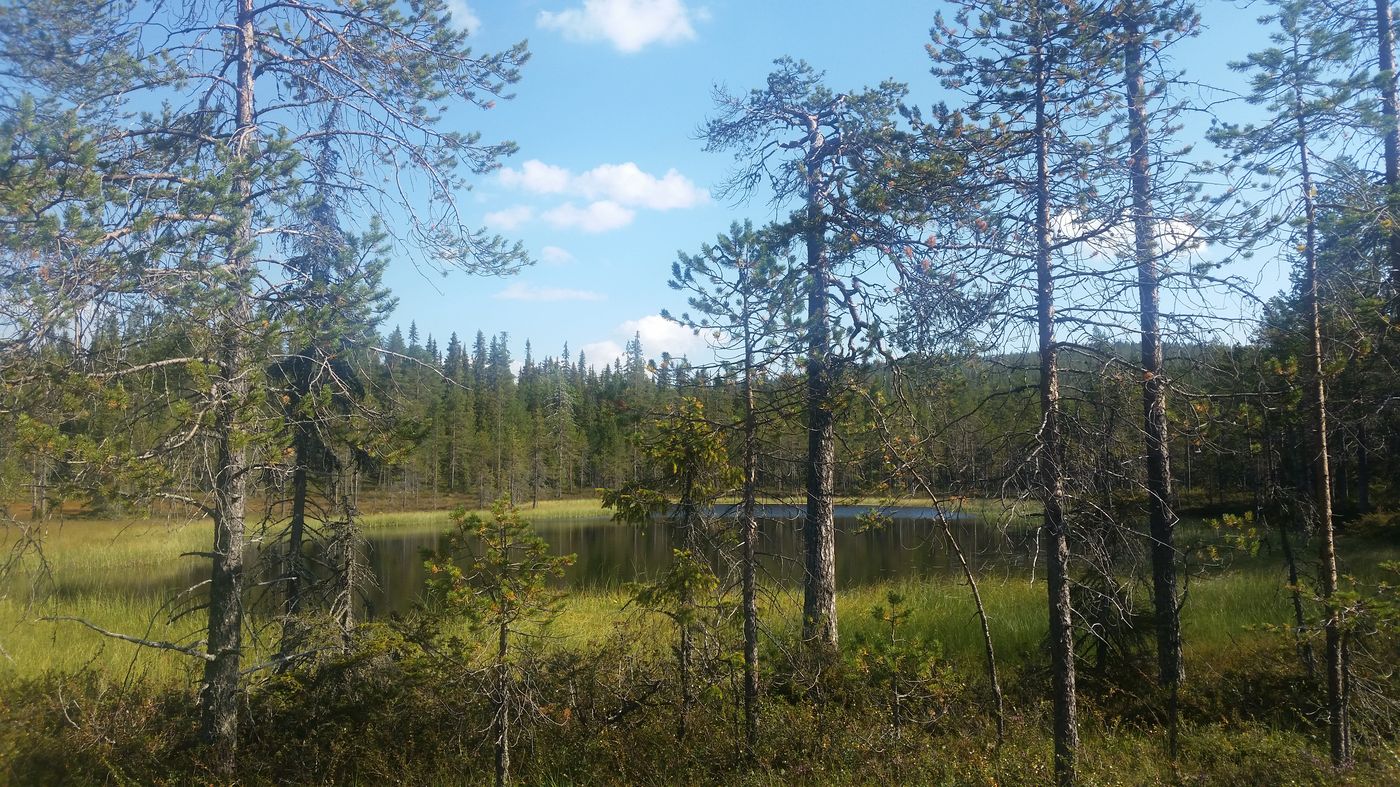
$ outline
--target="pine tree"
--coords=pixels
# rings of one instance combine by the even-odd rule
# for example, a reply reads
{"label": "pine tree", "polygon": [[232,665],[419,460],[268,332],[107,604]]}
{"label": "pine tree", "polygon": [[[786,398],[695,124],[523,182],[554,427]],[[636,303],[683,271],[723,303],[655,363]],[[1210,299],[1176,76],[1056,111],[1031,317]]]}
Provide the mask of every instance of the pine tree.
{"label": "pine tree", "polygon": [[[204,677],[201,687],[201,739],[217,748],[220,768],[232,773],[243,653],[244,530],[251,469],[267,442],[262,370],[276,343],[276,328],[265,316],[266,266],[283,266],[275,244],[294,233],[295,208],[315,187],[324,187],[366,213],[397,205],[402,211],[399,239],[426,264],[504,271],[527,261],[522,248],[457,222],[456,195],[465,180],[460,171],[485,172],[513,146],[481,143],[477,137],[443,129],[432,108],[448,100],[481,107],[505,95],[527,56],[523,44],[500,53],[476,55],[466,45],[466,34],[443,23],[448,11],[440,0],[406,6],[378,0],[351,8],[322,2],[260,5],[248,0],[221,5],[189,4],[175,27],[134,4],[105,4],[95,16],[91,4],[74,0],[27,3],[5,28],[7,72],[44,96],[42,102],[99,122],[119,116],[97,153],[114,210],[104,212],[106,254],[137,263],[125,267],[123,288],[168,314],[180,313],[203,360],[192,389],[209,392],[191,408],[209,458],[207,506],[214,522]],[[362,185],[366,171],[340,167],[329,184],[308,177],[319,150],[329,143],[357,162],[401,161],[424,176],[425,200]],[[64,47],[69,60],[56,70],[40,43],[63,18],[101,26],[82,46]]]}
{"label": "pine tree", "polygon": [[1326,608],[1326,662],[1330,750],[1333,763],[1340,768],[1351,761],[1346,659],[1342,614],[1335,597],[1339,580],[1336,554],[1326,372],[1324,365],[1324,330],[1320,298],[1318,190],[1327,142],[1343,138],[1360,124],[1352,106],[1357,91],[1356,78],[1342,67],[1353,57],[1352,42],[1346,32],[1320,22],[1317,7],[1301,0],[1272,0],[1266,20],[1276,25],[1271,48],[1253,54],[1231,67],[1249,74],[1251,89],[1246,99],[1269,113],[1263,122],[1248,125],[1222,124],[1212,131],[1213,139],[1230,153],[1229,163],[1239,165],[1249,179],[1243,185],[1258,189],[1277,215],[1273,221],[1261,220],[1251,240],[1258,242],[1284,241],[1296,250],[1305,315],[1309,446],[1312,516],[1319,538],[1321,594]]}
{"label": "pine tree", "polygon": [[1056,775],[1059,785],[1075,782],[1078,736],[1074,628],[1070,568],[1071,497],[1066,470],[1067,447],[1061,389],[1062,320],[1057,314],[1056,287],[1066,276],[1057,266],[1075,242],[1100,232],[1100,218],[1090,214],[1104,176],[1115,171],[1116,151],[1108,144],[1104,116],[1113,104],[1112,85],[1117,72],[1101,32],[1107,9],[1101,3],[1067,4],[1042,0],[956,0],[951,25],[940,14],[932,31],[933,72],[945,87],[964,96],[966,104],[937,112],[937,128],[950,157],[963,163],[965,178],[983,184],[980,196],[974,189],[963,224],[974,228],[971,247],[1005,258],[1012,270],[1011,283],[1028,267],[1035,277],[1022,285],[1034,294],[1040,420],[1035,431],[1036,491],[1044,510]]}
{"label": "pine tree", "polygon": [[739,425],[742,460],[741,498],[739,516],[741,550],[740,563],[744,637],[744,669],[743,688],[747,753],[750,758],[757,756],[759,688],[757,581],[758,526],[756,508],[759,453],[759,412],[757,398],[759,379],[795,352],[800,340],[796,317],[798,296],[788,269],[772,247],[784,247],[780,234],[771,229],[766,237],[747,224],[732,224],[730,231],[694,255],[681,254],[672,267],[670,287],[688,293],[687,303],[697,314],[683,313],[679,318],[668,316],[685,326],[713,337],[727,337],[727,345],[715,348],[722,363],[734,371],[742,381],[739,407],[743,417]]}
{"label": "pine tree", "polygon": [[[866,236],[879,236],[879,230],[860,214],[851,195],[861,192],[860,173],[873,169],[869,159],[882,160],[888,153],[881,146],[892,132],[896,109],[906,90],[892,81],[858,93],[835,94],[823,84],[823,75],[805,63],[785,58],[778,60],[764,87],[740,96],[716,91],[716,114],[702,128],[707,151],[733,150],[738,167],[727,191],[746,196],[766,180],[778,205],[799,202],[789,230],[803,241],[806,262],[802,269],[807,297],[806,338],[807,497],[804,524],[803,639],[830,657],[838,644],[833,503],[835,452],[836,395],[842,364],[834,342],[840,318],[830,310],[834,294],[854,291],[837,274],[841,262],[850,262],[860,251]],[[857,335],[865,326],[850,326]]]}
{"label": "pine tree", "polygon": [[448,612],[465,617],[474,627],[492,634],[490,699],[493,705],[491,736],[495,752],[495,787],[502,787],[511,781],[511,743],[516,734],[512,722],[526,706],[528,685],[512,662],[511,641],[552,620],[558,613],[561,596],[546,583],[560,577],[576,557],[551,555],[548,543],[537,534],[507,497],[496,500],[489,520],[460,508],[451,513],[455,528],[447,533],[444,545],[426,559],[429,592]]}

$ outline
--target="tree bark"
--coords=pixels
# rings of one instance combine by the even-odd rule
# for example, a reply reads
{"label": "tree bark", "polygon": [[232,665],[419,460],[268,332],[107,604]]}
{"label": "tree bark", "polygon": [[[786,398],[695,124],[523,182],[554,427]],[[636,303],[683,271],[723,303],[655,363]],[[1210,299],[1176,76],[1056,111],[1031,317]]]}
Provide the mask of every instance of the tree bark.
{"label": "tree bark", "polygon": [[1145,41],[1141,27],[1142,17],[1151,11],[1146,3],[1136,3],[1125,16],[1124,66],[1128,109],[1134,251],[1137,265],[1140,306],[1142,389],[1155,626],[1158,661],[1158,683],[1170,693],[1168,716],[1170,754],[1175,760],[1178,723],[1175,698],[1184,673],[1181,653],[1174,539],[1176,516],[1171,503],[1170,453],[1166,409],[1167,380],[1165,376],[1159,317],[1159,275],[1152,203],[1152,180],[1147,100],[1144,84],[1142,57]]}
{"label": "tree bark", "polygon": [[1295,625],[1294,632],[1297,643],[1299,657],[1310,679],[1314,677],[1316,669],[1312,647],[1306,638],[1306,619],[1296,558],[1288,530],[1288,522],[1280,516],[1278,527],[1288,575],[1291,601],[1293,609]]}
{"label": "tree bark", "polygon": [[1036,235],[1037,315],[1040,372],[1039,387],[1042,420],[1038,436],[1038,463],[1046,536],[1047,589],[1049,612],[1049,643],[1051,655],[1055,779],[1058,785],[1074,784],[1078,743],[1073,626],[1069,571],[1070,553],[1065,515],[1065,484],[1062,467],[1063,447],[1060,426],[1060,398],[1058,372],[1058,347],[1055,337],[1054,283],[1051,252],[1049,153],[1047,106],[1047,85],[1050,71],[1040,40],[1033,48],[1032,65],[1036,82],[1034,99],[1036,150]]}
{"label": "tree bark", "polygon": [[[688,734],[689,720],[694,704],[694,696],[691,677],[694,647],[693,640],[693,614],[695,601],[690,583],[686,581],[682,586],[680,602],[682,615],[678,622],[679,638],[677,654],[681,695],[681,704],[677,722],[677,741],[684,741]],[[683,490],[680,503],[682,544],[689,560],[698,560],[697,525],[695,521],[696,509],[694,498],[694,485],[688,473],[683,483]]]}
{"label": "tree bark", "polygon": [[497,699],[495,726],[495,787],[504,787],[509,783],[510,775],[510,688],[509,669],[507,661],[509,638],[509,624],[503,620],[499,625],[497,661],[495,672]]}
{"label": "tree bark", "polygon": [[[806,386],[807,434],[806,490],[807,495],[804,525],[805,566],[802,640],[830,656],[838,647],[833,502],[834,426],[828,297],[829,270],[825,244],[825,221],[820,202],[819,160],[809,153],[808,163],[807,223],[805,229],[808,287]],[[810,150],[817,151],[822,143],[818,131],[818,138],[812,141]]]}
{"label": "tree bark", "polygon": [[48,498],[48,485],[49,467],[48,460],[43,456],[35,458],[33,474],[34,478],[30,518],[34,521],[41,521],[47,518],[49,513]]}
{"label": "tree bark", "polygon": [[248,350],[243,336],[253,309],[243,281],[251,269],[252,215],[248,209],[253,189],[243,163],[250,159],[257,139],[254,112],[255,47],[253,0],[237,0],[236,126],[230,143],[234,153],[233,190],[240,200],[239,215],[228,245],[230,286],[234,289],[228,311],[219,322],[218,372],[213,413],[217,465],[214,474],[214,543],[211,572],[207,648],[211,658],[206,661],[200,693],[201,706],[200,739],[214,749],[214,766],[222,775],[230,777],[235,773],[241,653],[244,532],[247,477],[248,471],[242,413],[250,394]]}
{"label": "tree bark", "polygon": [[757,562],[757,523],[755,512],[757,477],[757,422],[754,386],[754,343],[749,317],[745,314],[744,371],[743,495],[741,506],[742,552],[741,574],[744,642],[744,706],[746,754],[751,762],[756,759],[758,736],[759,668],[758,659]]}
{"label": "tree bark", "polygon": [[303,598],[305,560],[303,554],[308,486],[309,441],[308,428],[294,409],[307,392],[302,389],[302,371],[297,371],[298,400],[293,403],[293,449],[292,508],[288,529],[288,544],[282,580],[285,584],[282,637],[279,654],[285,667],[301,645],[302,627],[299,617]]}
{"label": "tree bark", "polygon": [[1320,306],[1320,287],[1316,246],[1316,207],[1308,146],[1309,132],[1304,113],[1304,97],[1295,90],[1296,135],[1300,162],[1300,176],[1304,213],[1304,296],[1309,321],[1310,343],[1307,376],[1310,415],[1312,484],[1314,512],[1319,532],[1320,576],[1326,613],[1325,625],[1330,752],[1333,766],[1344,767],[1351,758],[1347,715],[1345,661],[1341,614],[1334,598],[1339,583],[1333,523],[1332,481],[1328,453],[1328,424],[1323,355],[1323,333]]}
{"label": "tree bark", "polygon": [[1390,263],[1391,295],[1396,302],[1392,308],[1400,310],[1400,96],[1397,90],[1397,76],[1395,64],[1395,32],[1391,0],[1375,0],[1378,53],[1378,65],[1381,94],[1381,111],[1384,133],[1384,179],[1387,196],[1387,212],[1393,223],[1387,235],[1387,255]]}

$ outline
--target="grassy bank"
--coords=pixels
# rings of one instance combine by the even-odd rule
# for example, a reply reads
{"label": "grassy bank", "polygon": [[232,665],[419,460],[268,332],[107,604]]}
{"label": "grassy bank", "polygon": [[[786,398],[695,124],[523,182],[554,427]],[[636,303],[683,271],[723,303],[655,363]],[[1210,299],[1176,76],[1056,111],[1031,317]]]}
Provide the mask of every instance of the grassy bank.
{"label": "grassy bank", "polygon": [[[837,597],[844,647],[840,670],[813,674],[794,656],[802,602],[797,590],[770,588],[763,597],[765,688],[763,769],[750,773],[739,766],[732,654],[738,626],[721,626],[687,745],[679,749],[674,741],[673,628],[668,618],[640,610],[626,589],[569,593],[556,620],[525,651],[541,700],[520,754],[521,779],[534,783],[1044,783],[1050,763],[1043,644],[1046,631],[1045,582],[1003,572],[980,579],[1010,710],[1008,744],[996,749],[989,719],[980,632],[967,586],[954,578],[907,580],[846,589]],[[0,778],[55,773],[32,781],[200,782],[201,755],[189,738],[199,661],[109,638],[60,617],[81,617],[110,630],[158,640],[196,644],[205,621],[191,598],[171,598],[168,587],[198,584],[206,563],[186,553],[204,549],[209,533],[206,521],[77,519],[55,524],[44,533],[42,554],[30,551],[0,586]],[[1221,783],[1300,784],[1400,782],[1400,765],[1389,733],[1367,735],[1360,764],[1345,777],[1328,771],[1318,679],[1307,677],[1292,650],[1290,598],[1280,555],[1267,549],[1192,574],[1182,624],[1189,681],[1183,694],[1183,760],[1174,767],[1163,758],[1158,699],[1150,694],[1150,639],[1114,673],[1101,676],[1087,663],[1081,679],[1085,780],[1097,784]],[[339,780],[420,784],[477,782],[487,774],[485,689],[475,685],[479,642],[462,621],[436,621],[435,647],[425,647],[414,627],[367,625],[360,651],[290,676],[257,675],[249,688],[244,749],[248,783]],[[871,614],[893,592],[905,598],[901,642],[931,645],[936,668],[917,723],[892,727],[879,672],[868,664],[868,644],[889,640],[887,623]],[[1340,544],[1346,572],[1369,581],[1400,552],[1393,542],[1352,538]],[[606,515],[593,501],[547,501],[525,514],[540,525]],[[371,528],[443,529],[447,516],[436,512],[370,514]],[[273,620],[253,613],[247,623],[248,663],[270,655],[278,632]],[[1182,530],[1189,541],[1209,532],[1196,523]]]}
{"label": "grassy bank", "polygon": [[[187,554],[206,548],[207,521],[70,520],[47,529],[42,556],[31,551],[0,585],[0,681],[32,677],[50,669],[67,670],[89,667],[113,676],[144,675],[165,682],[188,682],[189,658],[105,638],[75,623],[41,619],[56,616],[82,617],[107,629],[149,638],[183,642],[197,640],[202,622],[200,614],[179,614],[190,606],[190,598],[172,598],[167,588],[193,586],[203,578],[204,560]],[[1251,651],[1255,641],[1268,637],[1261,627],[1288,623],[1291,611],[1282,562],[1275,554],[1237,560],[1232,568],[1192,576],[1182,629],[1188,659],[1208,664]],[[906,597],[911,614],[905,625],[908,635],[939,642],[949,658],[970,670],[979,669],[982,647],[968,588],[952,579],[928,579],[846,589],[837,600],[844,633],[851,635],[879,627],[869,614],[893,590]],[[1037,651],[1046,630],[1044,584],[1016,576],[990,575],[980,581],[1000,659],[1010,668]],[[588,641],[636,613],[624,589],[570,593],[552,631],[561,643]],[[1369,541],[1343,543],[1346,571],[1366,578],[1381,562],[1400,559],[1400,547]],[[777,637],[792,634],[800,617],[800,598],[794,589],[772,589],[764,598],[764,614]],[[368,527],[437,531],[448,526],[446,514],[433,512],[375,514],[365,518]],[[595,501],[547,501],[525,514],[547,529],[549,522],[604,515]],[[255,649],[272,633],[253,615],[249,635]]]}
{"label": "grassy bank", "polygon": [[[537,524],[546,524],[553,521],[575,519],[610,518],[613,512],[604,508],[596,497],[554,500],[524,501],[517,503],[526,518]],[[973,498],[953,498],[941,502],[942,509],[953,514],[983,518],[1000,522],[1023,518],[1038,511],[1038,504],[1031,502]],[[442,509],[415,511],[373,510],[362,517],[362,522],[367,528],[424,529],[441,529],[448,525],[447,511],[463,501],[445,500]],[[842,498],[837,501],[837,505],[858,505],[875,506],[893,511],[903,508],[926,508],[929,501],[916,499],[895,501],[872,498]],[[762,497],[758,502],[763,505],[801,505],[801,498]],[[468,508],[469,512],[488,515],[488,508]],[[721,504],[738,504],[738,498],[720,498]]]}

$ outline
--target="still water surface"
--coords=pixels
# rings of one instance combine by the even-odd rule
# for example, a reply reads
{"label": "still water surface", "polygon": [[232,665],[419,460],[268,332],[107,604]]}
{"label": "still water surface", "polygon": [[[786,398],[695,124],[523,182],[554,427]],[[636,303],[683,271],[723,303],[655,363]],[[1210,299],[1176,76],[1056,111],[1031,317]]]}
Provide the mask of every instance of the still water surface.
{"label": "still water surface", "polygon": [[[838,587],[852,587],[896,579],[962,574],[959,564],[931,510],[915,508],[888,509],[883,526],[869,527],[860,517],[871,509],[862,505],[836,507]],[[564,577],[565,586],[582,589],[614,588],[657,575],[670,562],[674,540],[671,526],[660,520],[642,528],[610,522],[605,514],[588,518],[541,520],[534,527],[556,554],[576,554],[576,561]],[[437,547],[442,533],[429,531],[396,532],[391,526],[367,532],[364,561],[375,583],[363,593],[367,612],[372,616],[409,609],[419,598],[424,584],[423,552]],[[1035,535],[1022,527],[1007,528],[975,516],[949,514],[949,526],[968,560],[980,570],[1024,571],[1032,556]],[[793,584],[801,577],[801,510],[790,506],[765,506],[761,512],[760,543],[764,571],[774,581]],[[713,543],[737,550],[737,534],[733,520],[720,511],[714,526]]]}

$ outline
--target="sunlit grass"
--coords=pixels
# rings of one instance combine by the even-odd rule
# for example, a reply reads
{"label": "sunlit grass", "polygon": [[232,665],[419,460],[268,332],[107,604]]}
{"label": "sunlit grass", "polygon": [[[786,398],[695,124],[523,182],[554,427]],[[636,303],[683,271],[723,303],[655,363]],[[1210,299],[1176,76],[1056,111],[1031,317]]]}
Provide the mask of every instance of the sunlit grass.
{"label": "sunlit grass", "polygon": [[[0,656],[0,679],[35,675],[49,668],[65,672],[90,666],[117,679],[132,671],[171,682],[189,679],[196,662],[182,655],[148,649],[103,637],[75,623],[43,620],[45,616],[79,616],[107,629],[148,638],[185,643],[198,642],[204,620],[198,612],[168,624],[176,607],[162,594],[92,592],[62,593],[30,604],[16,594],[0,601],[0,644],[8,655]],[[890,591],[901,595],[910,614],[900,636],[939,642],[947,659],[969,672],[982,669],[983,642],[968,587],[950,579],[890,582],[844,591],[837,598],[843,638],[884,637],[887,629],[871,614],[875,606],[887,606]],[[1188,659],[1212,660],[1232,650],[1251,651],[1250,642],[1268,638],[1259,628],[1268,624],[1287,625],[1291,612],[1284,582],[1249,571],[1233,571],[1217,577],[1196,580],[1182,617]],[[633,622],[637,648],[668,647],[672,630],[666,617],[639,609],[625,588],[567,594],[557,617],[543,633],[562,646],[580,645],[607,635],[620,623]],[[1044,582],[990,577],[979,583],[1001,664],[1007,668],[1037,657],[1047,629]],[[767,632],[781,640],[796,636],[800,620],[800,590],[788,588],[766,592],[761,610]],[[253,633],[268,622],[251,617],[249,642],[259,641]]]}
{"label": "sunlit grass", "polygon": [[[552,521],[611,517],[611,512],[603,508],[599,499],[581,499],[541,500],[533,506],[529,501],[517,502],[517,506],[531,523],[541,524]],[[405,512],[386,511],[364,515],[360,520],[367,529],[396,529],[415,530],[446,529],[451,526],[450,513],[453,507],[445,507],[440,510]],[[468,512],[489,515],[490,508],[468,507],[462,503]]]}
{"label": "sunlit grass", "polygon": [[[71,519],[44,527],[41,553],[28,551],[0,584],[0,680],[34,676],[47,670],[68,671],[91,668],[117,679],[136,673],[175,683],[192,680],[198,663],[187,656],[140,647],[104,637],[76,623],[44,618],[78,616],[106,629],[151,639],[189,644],[198,642],[204,621],[200,611],[178,617],[181,600],[172,600],[168,587],[198,583],[207,564],[199,557],[181,555],[206,549],[211,535],[208,521]],[[1292,609],[1280,556],[1238,556],[1229,568],[1189,572],[1182,626],[1188,661],[1208,664],[1222,658],[1242,658],[1275,636],[1262,629],[1290,625]],[[903,629],[904,635],[940,642],[948,659],[968,670],[981,670],[982,645],[980,628],[968,588],[954,576],[878,584],[841,591],[837,603],[843,637],[883,636],[883,625],[870,614],[893,591],[902,595],[911,614]],[[1039,656],[1047,627],[1044,581],[999,574],[979,580],[1000,662],[1008,668]],[[671,625],[662,615],[646,613],[631,602],[631,592],[622,585],[567,594],[548,635],[561,645],[581,644],[607,634],[623,621],[634,622],[637,647],[666,647]],[[761,602],[765,631],[777,640],[794,637],[800,622],[800,592],[794,588],[769,588]],[[1342,544],[1345,569],[1364,578],[1374,575],[1379,562],[1400,559],[1400,547],[1353,540]],[[593,500],[544,501],[524,513],[544,530],[554,523],[607,515]],[[445,511],[367,515],[367,527],[445,530],[451,523]],[[255,613],[250,615],[248,637],[254,655],[269,648],[274,629]],[[12,547],[16,534],[0,532],[0,547]]]}
{"label": "sunlit grass", "polygon": [[[612,511],[603,507],[597,497],[555,500],[517,501],[517,505],[528,520],[541,525],[560,520],[611,518]],[[982,517],[997,521],[1027,516],[1038,510],[1038,504],[1023,501],[971,498],[951,498],[941,502],[944,509],[951,513]],[[382,511],[363,515],[360,520],[366,528],[378,529],[389,528],[418,530],[439,527],[444,529],[450,525],[449,513],[454,506],[448,505],[439,510],[411,511]],[[892,501],[878,498],[841,498],[836,502],[840,505],[868,505],[892,508],[921,508],[929,505],[927,500],[913,499]],[[800,504],[800,497],[793,499],[762,497],[757,501],[761,504]],[[491,509],[467,506],[465,499],[462,504],[469,513],[489,514]],[[718,500],[722,504],[735,504],[739,498],[725,497]]]}

